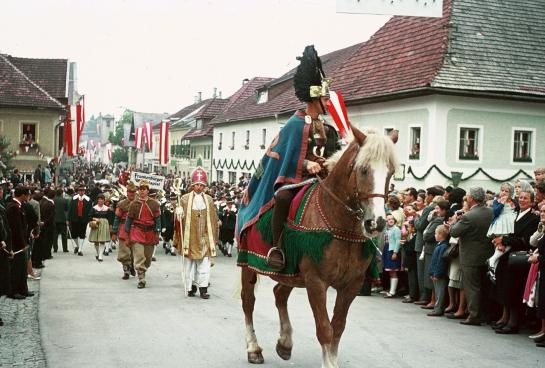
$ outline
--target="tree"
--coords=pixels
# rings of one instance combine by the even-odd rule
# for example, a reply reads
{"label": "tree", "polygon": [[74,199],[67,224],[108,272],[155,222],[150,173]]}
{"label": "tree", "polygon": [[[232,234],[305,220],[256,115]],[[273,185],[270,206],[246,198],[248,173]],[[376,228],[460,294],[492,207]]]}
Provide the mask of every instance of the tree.
{"label": "tree", "polygon": [[13,153],[8,151],[7,148],[8,148],[10,144],[10,140],[6,137],[2,135],[0,135],[0,170],[1,176],[6,175],[7,175],[8,170],[12,167],[10,165],[10,161],[13,155]]}
{"label": "tree", "polygon": [[133,115],[133,111],[125,110],[120,120],[116,124],[115,133],[110,132],[108,139],[108,141],[115,145],[123,146],[122,141],[124,134],[124,125],[132,123]]}
{"label": "tree", "polygon": [[116,148],[112,153],[112,163],[115,164],[121,162],[128,162],[128,150],[125,148]]}

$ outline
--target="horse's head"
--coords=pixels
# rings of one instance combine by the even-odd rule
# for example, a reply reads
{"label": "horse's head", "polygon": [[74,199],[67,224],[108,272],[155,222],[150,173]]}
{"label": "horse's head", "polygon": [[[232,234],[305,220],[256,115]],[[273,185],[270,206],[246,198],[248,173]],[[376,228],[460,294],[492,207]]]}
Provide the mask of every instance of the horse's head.
{"label": "horse's head", "polygon": [[331,173],[329,177],[334,183],[335,189],[346,198],[348,206],[354,209],[358,212],[363,232],[366,237],[374,237],[384,230],[386,223],[385,216],[385,200],[387,193],[390,179],[395,170],[397,163],[395,155],[394,144],[397,140],[397,131],[389,136],[378,134],[376,130],[370,129],[365,134],[353,127],[354,138],[347,149],[334,155],[327,163]]}

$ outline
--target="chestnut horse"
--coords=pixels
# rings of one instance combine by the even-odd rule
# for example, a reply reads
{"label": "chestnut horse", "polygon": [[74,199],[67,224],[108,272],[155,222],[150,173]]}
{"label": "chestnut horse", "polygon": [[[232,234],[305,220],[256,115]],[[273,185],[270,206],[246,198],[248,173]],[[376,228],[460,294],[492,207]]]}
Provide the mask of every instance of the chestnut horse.
{"label": "chestnut horse", "polygon": [[[345,150],[336,153],[325,163],[330,173],[326,179],[320,182],[315,191],[309,196],[302,225],[308,228],[327,228],[333,235],[331,242],[325,247],[320,264],[315,264],[309,257],[303,256],[298,265],[299,271],[296,277],[269,276],[279,283],[273,288],[280,321],[280,334],[276,347],[277,354],[284,360],[290,359],[292,347],[292,329],[288,315],[287,302],[293,287],[306,288],[310,305],[314,314],[317,338],[322,348],[322,368],[338,367],[337,360],[338,345],[344,330],[349,307],[362,286],[371,258],[362,256],[362,248],[364,240],[378,235],[385,227],[385,200],[390,178],[396,166],[394,146],[397,136],[389,138],[378,134],[375,130],[368,131],[366,135],[353,127],[354,138]],[[242,289],[241,293],[243,310],[245,315],[248,362],[260,364],[264,362],[261,348],[258,343],[253,324],[253,313],[255,302],[254,290],[257,274],[246,266],[241,268]],[[327,290],[330,286],[336,289],[337,294],[332,320],[329,319],[326,303]],[[321,203],[327,203],[327,212],[323,211]]]}

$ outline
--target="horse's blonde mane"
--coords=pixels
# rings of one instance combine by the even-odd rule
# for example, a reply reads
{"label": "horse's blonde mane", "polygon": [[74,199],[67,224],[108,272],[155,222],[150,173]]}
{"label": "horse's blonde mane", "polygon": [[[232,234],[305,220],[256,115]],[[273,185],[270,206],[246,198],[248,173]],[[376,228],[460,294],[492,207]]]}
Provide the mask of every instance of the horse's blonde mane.
{"label": "horse's blonde mane", "polygon": [[[390,167],[397,167],[397,162],[394,145],[390,137],[379,134],[377,130],[373,128],[371,128],[364,132],[366,136],[365,142],[359,150],[355,160],[355,168],[369,167],[376,162],[387,162]],[[334,153],[331,157],[326,160],[325,164],[328,170],[331,172],[340,159],[348,145],[342,149]]]}

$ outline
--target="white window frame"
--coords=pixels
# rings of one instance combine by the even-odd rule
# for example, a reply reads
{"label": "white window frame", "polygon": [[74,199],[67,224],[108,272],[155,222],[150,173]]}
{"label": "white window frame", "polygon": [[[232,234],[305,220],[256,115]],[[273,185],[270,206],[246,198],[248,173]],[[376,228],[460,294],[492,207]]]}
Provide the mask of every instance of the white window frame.
{"label": "white window frame", "polygon": [[[422,147],[423,133],[423,125],[421,124],[413,124],[408,126],[409,130],[409,141],[408,146],[409,150],[408,156],[410,161],[421,161],[423,158],[422,152],[423,145]],[[415,128],[419,128],[420,130],[420,135],[419,140],[420,138],[419,147],[419,158],[417,159],[411,159],[410,157],[412,150],[412,129]]]}
{"label": "white window frame", "polygon": [[[238,180],[237,172],[235,171],[228,171],[228,183],[231,184],[237,184],[237,178]],[[231,181],[232,176],[234,176],[234,181]]]}
{"label": "white window frame", "polygon": [[218,150],[221,150],[222,148],[223,133],[221,131],[219,134],[219,139]]}
{"label": "white window frame", "polygon": [[[511,147],[510,152],[510,163],[513,165],[519,165],[534,166],[536,158],[536,128],[522,127],[512,127],[511,138],[510,143]],[[524,131],[531,132],[531,140],[530,145],[531,143],[530,155],[533,161],[528,162],[524,162],[514,161],[514,148],[515,132],[518,131]]]}
{"label": "white window frame", "polygon": [[262,104],[267,102],[268,100],[268,89],[263,90],[259,91],[258,90],[257,100],[257,104]]}
{"label": "white window frame", "polygon": [[232,133],[232,143],[230,147],[231,150],[234,150],[235,146],[235,141],[236,133],[234,130]]}
{"label": "white window frame", "polygon": [[216,170],[216,180],[219,181],[223,181],[224,174],[224,170]]}
{"label": "white window frame", "polygon": [[[462,163],[471,164],[482,163],[483,158],[484,146],[484,125],[466,124],[457,124],[457,128],[456,151],[456,163]],[[474,160],[460,159],[460,137],[461,129],[478,129],[478,140],[477,144],[478,144],[477,150],[478,154],[478,160]]]}

